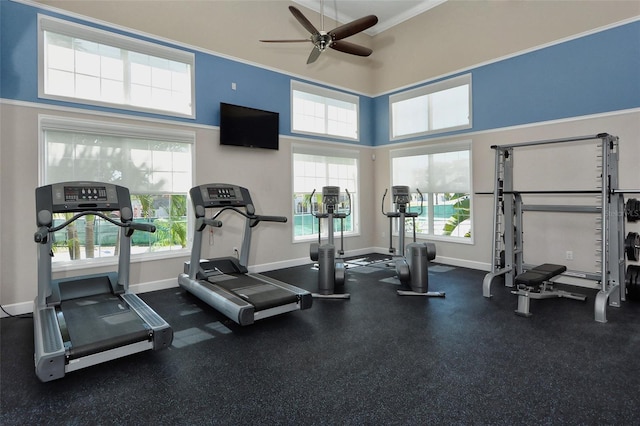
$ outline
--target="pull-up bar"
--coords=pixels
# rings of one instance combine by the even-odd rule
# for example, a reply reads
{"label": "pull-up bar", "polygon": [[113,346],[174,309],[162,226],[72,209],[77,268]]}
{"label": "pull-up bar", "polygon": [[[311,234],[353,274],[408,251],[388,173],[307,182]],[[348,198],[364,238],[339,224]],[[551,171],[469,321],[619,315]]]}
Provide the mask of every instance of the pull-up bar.
{"label": "pull-up bar", "polygon": [[569,138],[555,139],[536,141],[527,142],[515,144],[505,145],[492,145],[490,149],[506,149],[518,147],[531,146],[560,143],[573,142],[584,141],[607,138],[608,137],[614,137],[607,133],[599,133],[601,134],[575,137]]}

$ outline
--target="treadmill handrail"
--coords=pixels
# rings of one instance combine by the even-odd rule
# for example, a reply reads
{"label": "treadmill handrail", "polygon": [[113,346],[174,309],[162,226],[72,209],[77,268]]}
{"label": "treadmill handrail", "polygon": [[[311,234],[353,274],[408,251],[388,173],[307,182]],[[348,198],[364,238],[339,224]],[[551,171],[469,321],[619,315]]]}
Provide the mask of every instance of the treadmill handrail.
{"label": "treadmill handrail", "polygon": [[260,221],[269,222],[275,222],[286,223],[288,219],[284,216],[277,216],[261,215],[249,214],[235,207],[231,206],[225,206],[216,212],[212,219],[216,219],[223,212],[227,210],[231,210],[251,220],[251,227],[256,226]]}
{"label": "treadmill handrail", "polygon": [[49,232],[56,232],[66,227],[75,221],[84,216],[89,215],[93,215],[98,216],[117,226],[125,228],[125,227],[129,227],[135,230],[138,230],[146,232],[154,233],[156,229],[155,225],[147,223],[142,223],[130,221],[131,222],[119,222],[98,211],[85,211],[75,215],[58,226],[52,227],[47,228]]}

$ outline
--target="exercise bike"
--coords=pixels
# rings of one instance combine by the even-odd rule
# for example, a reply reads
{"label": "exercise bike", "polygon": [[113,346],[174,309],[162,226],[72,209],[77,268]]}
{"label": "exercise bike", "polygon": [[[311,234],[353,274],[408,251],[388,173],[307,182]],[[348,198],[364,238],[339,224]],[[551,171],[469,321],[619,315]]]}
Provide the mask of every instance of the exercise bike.
{"label": "exercise bike", "polygon": [[[423,211],[423,196],[419,189],[416,190],[420,196],[420,212],[412,212],[407,209],[411,199],[410,191],[408,186],[392,186],[392,201],[395,206],[395,211],[385,212],[384,207],[384,201],[388,191],[386,189],[382,199],[382,213],[389,218],[389,233],[390,243],[389,252],[393,255],[392,264],[402,285],[412,290],[397,290],[398,295],[409,296],[446,297],[444,292],[428,292],[428,262],[436,258],[436,248],[434,243],[417,243],[415,220]],[[413,223],[413,242],[405,246],[405,218],[411,218]],[[398,236],[399,254],[393,246],[393,220],[398,218]]]}
{"label": "exercise bike", "polygon": [[[311,212],[314,217],[318,219],[318,243],[311,243],[310,252],[310,259],[318,262],[319,275],[318,278],[318,293],[312,293],[314,298],[341,299],[350,299],[350,293],[335,293],[335,289],[343,287],[345,282],[345,275],[346,267],[345,263],[340,256],[344,255],[343,240],[344,219],[351,214],[351,198],[348,190],[345,189],[349,202],[349,208],[346,213],[337,211],[337,206],[339,202],[340,192],[340,188],[336,186],[326,186],[322,188],[322,205],[324,206],[323,213],[316,211]],[[340,248],[336,258],[336,248],[334,242],[334,219],[340,219]],[[325,217],[328,223],[327,242],[322,245],[320,223]],[[314,189],[308,200],[312,200],[315,193]]]}

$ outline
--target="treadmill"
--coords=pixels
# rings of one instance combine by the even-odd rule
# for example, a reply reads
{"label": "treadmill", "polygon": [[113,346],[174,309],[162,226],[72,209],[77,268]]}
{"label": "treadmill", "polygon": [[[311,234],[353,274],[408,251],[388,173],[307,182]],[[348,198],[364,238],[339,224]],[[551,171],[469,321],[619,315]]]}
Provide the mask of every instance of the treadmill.
{"label": "treadmill", "polygon": [[[35,368],[37,377],[44,382],[62,378],[66,373],[146,350],[158,350],[170,346],[173,339],[173,332],[170,326],[135,294],[129,292],[130,251],[131,236],[134,231],[156,232],[152,224],[134,222],[129,190],[124,187],[106,183],[76,181],[54,184],[36,188],[37,231],[33,237],[38,246],[38,295],[34,302],[34,326]],[[120,227],[118,263],[118,271],[52,280],[52,248],[54,233],[67,227],[80,218],[89,215],[94,215]],[[53,218],[54,213],[65,213],[69,219],[54,227]]]}
{"label": "treadmill", "polygon": [[[307,309],[312,306],[312,296],[310,292],[266,276],[248,272],[247,266],[251,240],[252,229],[261,222],[287,222],[287,217],[257,215],[248,189],[233,184],[213,183],[193,187],[190,192],[196,218],[193,246],[190,261],[185,262],[184,271],[178,278],[179,285],[217,310],[238,324],[243,326],[252,324],[257,320],[292,311]],[[243,239],[239,257],[225,257],[201,260],[201,252],[203,230],[208,226],[221,228],[222,222],[216,219],[226,210],[242,215],[245,219]],[[210,218],[206,218],[206,209],[213,209],[217,212]]]}

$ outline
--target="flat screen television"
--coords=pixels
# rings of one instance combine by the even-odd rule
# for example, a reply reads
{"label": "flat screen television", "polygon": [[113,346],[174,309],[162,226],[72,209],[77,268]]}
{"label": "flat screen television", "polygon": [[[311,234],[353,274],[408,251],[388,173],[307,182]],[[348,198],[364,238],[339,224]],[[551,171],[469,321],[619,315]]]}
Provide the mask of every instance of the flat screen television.
{"label": "flat screen television", "polygon": [[220,145],[228,145],[261,148],[279,150],[279,113],[225,103],[220,103]]}

